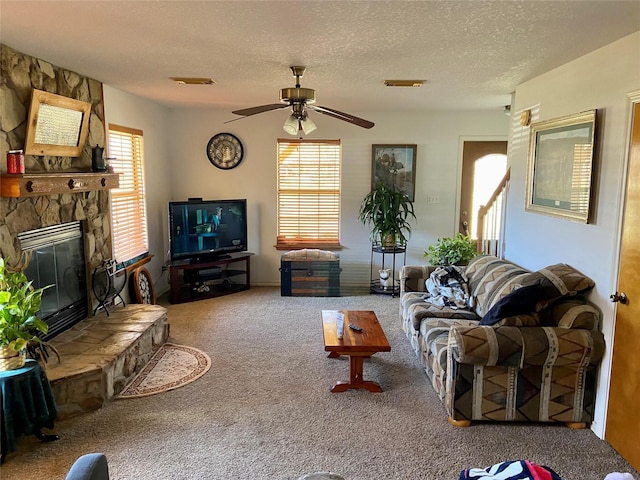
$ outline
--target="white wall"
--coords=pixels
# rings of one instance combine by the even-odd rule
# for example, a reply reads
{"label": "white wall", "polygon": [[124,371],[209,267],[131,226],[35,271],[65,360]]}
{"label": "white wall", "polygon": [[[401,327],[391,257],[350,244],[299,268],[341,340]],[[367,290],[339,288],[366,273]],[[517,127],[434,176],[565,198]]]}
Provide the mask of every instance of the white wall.
{"label": "white wall", "polygon": [[[106,122],[143,130],[145,149],[145,176],[149,229],[150,251],[155,257],[148,266],[158,294],[168,289],[167,273],[162,270],[168,251],[167,202],[191,197],[214,198],[244,198],[248,199],[249,249],[257,255],[252,260],[252,283],[256,285],[279,285],[280,252],[275,249],[276,235],[276,146],[277,138],[289,138],[281,128],[287,115],[285,111],[270,112],[227,124],[223,122],[237,117],[226,110],[204,109],[169,109],[105,85],[104,90]],[[352,112],[377,123],[373,129],[367,130],[325,116],[312,114],[319,129],[307,138],[338,138],[342,140],[343,167],[342,171],[343,195],[342,199],[341,242],[344,248],[340,251],[343,285],[368,290],[370,270],[370,245],[367,228],[357,222],[358,208],[363,197],[370,190],[371,172],[371,145],[375,143],[417,143],[416,192],[415,210],[417,215],[407,255],[407,263],[424,263],[422,251],[439,237],[452,235],[455,231],[462,138],[485,139],[507,138],[508,118],[501,109],[494,112],[430,112],[420,113],[376,112],[364,114]],[[236,135],[245,143],[245,158],[238,168],[222,171],[211,165],[206,156],[206,144],[213,134],[227,131]],[[440,196],[440,204],[426,204],[427,194]]]}
{"label": "white wall", "polygon": [[591,428],[600,438],[604,435],[615,311],[607,296],[616,290],[617,262],[620,237],[619,226],[622,206],[623,182],[627,154],[630,111],[629,93],[640,88],[640,31],[520,85],[515,92],[514,113],[538,104],[540,113],[539,120],[545,120],[598,108],[599,119],[597,137],[595,200],[592,204],[595,213],[593,224],[582,224],[524,211],[525,189],[528,148],[526,142],[511,145],[509,161],[512,169],[508,205],[505,256],[516,263],[533,270],[556,263],[568,263],[595,280],[596,288],[589,298],[603,310],[604,320],[602,329],[608,348],[601,368],[596,405],[596,416]]}
{"label": "white wall", "polygon": [[154,255],[152,261],[145,266],[149,271],[153,279],[156,293],[167,291],[167,274],[163,273],[162,266],[165,260],[167,228],[167,205],[171,183],[169,167],[171,159],[167,150],[169,130],[167,126],[168,110],[154,103],[104,85],[103,90],[105,106],[105,128],[111,123],[142,130],[144,142],[144,166],[145,188],[150,252]]}
{"label": "white wall", "polygon": [[[435,112],[413,113],[383,112],[350,112],[377,123],[373,129],[368,130],[322,115],[311,113],[318,129],[305,138],[336,138],[342,140],[342,176],[341,249],[341,285],[357,285],[368,290],[371,252],[367,228],[358,223],[357,216],[361,200],[370,189],[372,144],[417,144],[416,191],[415,207],[417,218],[409,244],[407,263],[424,263],[422,251],[439,237],[452,235],[455,230],[460,158],[460,137],[507,139],[509,119],[500,108],[493,112]],[[259,285],[279,285],[280,252],[274,248],[276,241],[276,147],[278,138],[291,138],[281,129],[288,113],[283,110],[266,113],[225,124],[236,116],[225,110],[188,108],[171,110],[169,114],[170,141],[168,146],[172,181],[171,196],[173,200],[183,200],[189,197],[218,198],[244,198],[248,199],[249,235],[249,250],[257,254],[252,260],[252,283]],[[233,133],[244,142],[246,154],[242,163],[233,170],[220,170],[211,165],[206,156],[206,145],[211,136],[221,132]],[[427,194],[440,196],[440,204],[426,204]]]}

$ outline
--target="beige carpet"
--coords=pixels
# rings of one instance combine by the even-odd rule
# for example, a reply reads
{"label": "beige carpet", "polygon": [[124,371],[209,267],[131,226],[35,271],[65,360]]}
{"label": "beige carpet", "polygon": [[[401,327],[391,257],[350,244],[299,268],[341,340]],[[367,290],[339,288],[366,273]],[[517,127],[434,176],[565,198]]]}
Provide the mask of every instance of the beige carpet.
{"label": "beige carpet", "polygon": [[206,373],[211,366],[211,360],[207,354],[195,348],[171,343],[166,343],[160,347],[148,363],[133,380],[117,397],[124,399],[152,395],[168,391],[184,386],[196,380]]}
{"label": "beige carpet", "polygon": [[[254,287],[250,290],[223,297],[168,307],[172,343],[197,347],[211,357],[212,368],[197,381],[166,393],[110,403],[98,411],[58,423],[54,431],[62,437],[56,442],[44,444],[31,437],[21,438],[18,452],[9,455],[0,475],[1,480],[62,480],[75,459],[86,452],[105,452],[113,480],[204,479],[297,479],[306,473],[332,471],[350,480],[403,479],[457,479],[462,468],[485,467],[506,460],[524,459],[553,468],[565,480],[602,480],[608,472],[633,472],[632,468],[606,443],[587,430],[569,430],[565,426],[481,423],[462,429],[449,426],[446,414],[400,327],[397,298],[373,295],[329,298],[281,297],[278,288]],[[362,390],[333,394],[329,390],[337,380],[348,380],[349,361],[345,358],[329,359],[323,349],[320,313],[322,309],[374,309],[391,343],[391,352],[376,354],[364,364],[364,378],[377,381],[385,391],[375,394]]]}

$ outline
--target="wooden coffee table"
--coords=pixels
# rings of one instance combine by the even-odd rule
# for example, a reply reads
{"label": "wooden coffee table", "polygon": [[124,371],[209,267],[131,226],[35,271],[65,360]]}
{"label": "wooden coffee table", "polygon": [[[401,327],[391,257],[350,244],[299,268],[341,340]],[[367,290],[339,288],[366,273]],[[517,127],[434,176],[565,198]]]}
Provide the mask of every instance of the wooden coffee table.
{"label": "wooden coffee table", "polygon": [[[371,381],[364,381],[363,376],[363,360],[378,352],[389,352],[391,348],[374,312],[370,311],[345,310],[341,311],[333,310],[322,310],[322,316],[324,343],[324,350],[330,352],[328,358],[336,358],[342,355],[348,355],[350,359],[350,380],[346,382],[338,382],[332,387],[331,392],[343,392],[350,389],[366,389],[372,392],[382,392],[382,389],[378,383]],[[344,314],[344,332],[342,340],[338,338],[336,322],[339,312]],[[351,323],[362,328],[362,332],[354,331],[347,326]]]}

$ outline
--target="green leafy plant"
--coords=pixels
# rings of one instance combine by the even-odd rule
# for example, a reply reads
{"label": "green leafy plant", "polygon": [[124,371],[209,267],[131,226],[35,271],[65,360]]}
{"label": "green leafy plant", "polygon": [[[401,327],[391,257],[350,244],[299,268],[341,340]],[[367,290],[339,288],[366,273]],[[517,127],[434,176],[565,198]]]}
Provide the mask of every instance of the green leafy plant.
{"label": "green leafy plant", "polygon": [[424,252],[424,256],[431,265],[465,265],[473,258],[478,255],[476,248],[476,242],[472,240],[469,236],[465,236],[458,232],[454,237],[440,238],[435,245],[429,246]]}
{"label": "green leafy plant", "polygon": [[39,333],[46,334],[49,326],[35,315],[40,310],[42,294],[46,287],[36,289],[23,273],[9,270],[7,266],[7,260],[0,256],[0,346],[7,346],[16,351],[24,350],[30,342],[34,341],[40,343]]}
{"label": "green leafy plant", "polygon": [[390,188],[379,182],[373,190],[366,195],[361,204],[358,217],[361,223],[371,226],[370,237],[372,241],[385,245],[405,245],[411,232],[411,226],[408,220],[411,216],[415,219],[413,203],[406,194],[395,188]]}

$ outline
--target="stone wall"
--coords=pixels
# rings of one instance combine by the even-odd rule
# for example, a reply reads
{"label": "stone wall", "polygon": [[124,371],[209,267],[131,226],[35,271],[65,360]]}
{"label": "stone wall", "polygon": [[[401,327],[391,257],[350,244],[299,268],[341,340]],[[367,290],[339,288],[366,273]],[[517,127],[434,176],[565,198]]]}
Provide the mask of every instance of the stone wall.
{"label": "stone wall", "polygon": [[[89,126],[88,140],[80,157],[65,157],[25,155],[26,173],[62,172],[67,171],[91,171],[91,148],[97,145],[105,146],[104,106],[101,83],[97,81],[16,51],[0,43],[0,172],[6,173],[6,154],[8,150],[24,149],[28,113],[33,88],[87,102],[92,104]],[[24,231],[72,221],[83,221],[85,236],[85,249],[89,271],[101,264],[103,260],[111,257],[111,240],[108,190],[92,192],[19,198],[0,198],[0,255],[10,258],[10,263],[17,263],[21,249],[16,235]]]}

